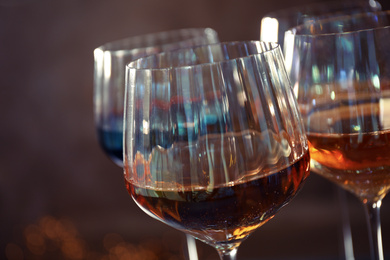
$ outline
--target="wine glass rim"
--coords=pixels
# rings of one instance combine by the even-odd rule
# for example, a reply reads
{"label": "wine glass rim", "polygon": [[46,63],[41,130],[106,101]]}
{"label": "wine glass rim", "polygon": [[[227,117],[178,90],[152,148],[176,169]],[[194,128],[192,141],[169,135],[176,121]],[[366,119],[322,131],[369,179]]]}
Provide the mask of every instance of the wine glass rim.
{"label": "wine glass rim", "polygon": [[[191,28],[185,28],[154,32],[149,33],[127,37],[105,43],[94,49],[96,51],[106,51],[114,53],[117,52],[130,52],[145,49],[151,48],[157,45],[152,42],[156,39],[163,40],[163,37],[167,37],[174,36],[178,37],[183,36],[187,36],[187,37],[170,42],[168,41],[163,42],[157,46],[164,46],[169,45],[173,43],[178,43],[185,42],[191,40],[202,38],[206,35],[210,35],[216,36],[217,32],[213,28],[207,27],[195,27]],[[151,42],[144,44],[146,38],[151,39]],[[132,42],[138,42],[139,44],[135,44],[134,47],[130,47]],[[196,32],[200,35],[194,35],[190,33]],[[125,47],[124,45],[126,42],[130,43]],[[186,32],[189,35],[185,35]],[[201,35],[200,33],[205,33]]]}
{"label": "wine glass rim", "polygon": [[317,33],[313,34],[309,33],[297,33],[300,29],[315,25],[321,25],[321,23],[327,23],[336,21],[340,21],[347,20],[350,18],[366,17],[373,16],[383,16],[385,15],[390,17],[390,9],[385,11],[369,12],[355,13],[357,14],[339,16],[325,19],[314,20],[306,22],[305,24],[301,24],[297,26],[291,28],[284,34],[288,35],[292,35],[298,38],[302,37],[309,38],[317,38],[327,36],[336,36],[351,35],[356,34],[362,32],[367,32],[381,30],[390,28],[390,19],[388,25],[380,26],[374,26],[370,28],[353,30],[348,30],[344,32],[337,32]]}
{"label": "wine glass rim", "polygon": [[294,15],[294,12],[299,12],[312,11],[314,8],[314,12],[320,12],[325,14],[328,12],[324,12],[323,7],[324,7],[350,6],[358,7],[361,4],[367,4],[373,8],[382,8],[379,2],[375,0],[366,0],[368,1],[360,0],[349,0],[345,1],[333,0],[331,1],[323,1],[311,3],[305,5],[301,5],[293,6],[289,8],[285,8],[273,11],[267,13],[263,18],[273,18],[284,17]]}
{"label": "wine glass rim", "polygon": [[[280,44],[276,42],[269,42],[254,40],[250,40],[248,41],[231,41],[216,43],[206,44],[178,49],[171,51],[167,51],[150,55],[132,61],[126,65],[126,69],[137,71],[167,71],[187,69],[192,69],[214,65],[220,65],[229,63],[244,59],[249,59],[255,56],[262,55],[280,50]],[[259,45],[264,44],[268,44],[272,47],[266,50],[262,50],[257,53],[249,54],[234,58],[230,58],[225,60],[219,61],[212,61],[196,64],[187,65],[171,66],[164,67],[158,68],[138,68],[137,63],[143,61],[141,60],[149,59],[154,56],[156,57],[159,56],[167,54],[165,53],[182,52],[188,50],[194,50],[202,48],[209,48],[213,46],[221,46],[236,45],[238,44],[255,44]]]}

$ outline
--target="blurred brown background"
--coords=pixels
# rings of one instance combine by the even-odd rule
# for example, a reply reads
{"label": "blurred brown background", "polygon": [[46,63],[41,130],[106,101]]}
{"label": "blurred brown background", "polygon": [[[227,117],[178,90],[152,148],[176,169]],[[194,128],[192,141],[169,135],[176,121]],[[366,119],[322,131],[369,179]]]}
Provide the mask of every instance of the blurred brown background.
{"label": "blurred brown background", "polygon": [[[286,0],[226,0],[222,1],[202,0],[191,1],[179,0],[56,0],[0,0],[0,207],[0,259],[83,259],[152,259],[186,259],[185,252],[184,235],[147,216],[132,201],[125,188],[121,170],[108,159],[98,145],[94,128],[92,99],[93,87],[93,49],[106,42],[130,36],[187,27],[212,27],[218,32],[221,41],[238,40],[259,40],[260,19],[268,12],[311,2],[307,0],[290,1]],[[342,243],[340,201],[335,186],[313,174],[299,195],[271,221],[261,228],[242,244],[238,255],[238,259],[344,259]],[[356,259],[368,259],[369,246],[363,209],[359,202],[350,195],[346,195],[352,231]],[[383,203],[381,216],[386,259],[390,259],[390,201],[387,197]],[[218,259],[216,252],[211,248],[198,242],[198,252],[200,259]],[[383,9],[389,9],[389,0],[382,0]]]}

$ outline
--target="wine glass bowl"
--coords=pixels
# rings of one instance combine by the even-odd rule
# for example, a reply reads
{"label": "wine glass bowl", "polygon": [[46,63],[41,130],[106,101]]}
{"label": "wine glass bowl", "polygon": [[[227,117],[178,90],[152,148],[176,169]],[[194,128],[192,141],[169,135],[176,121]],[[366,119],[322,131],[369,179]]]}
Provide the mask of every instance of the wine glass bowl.
{"label": "wine glass bowl", "polygon": [[126,187],[134,200],[147,214],[171,226],[189,234],[216,248],[222,259],[234,259],[239,244],[259,227],[268,221],[297,194],[309,173],[309,156],[306,137],[292,90],[285,72],[281,52],[277,44],[257,42],[232,42],[187,48],[145,57],[127,65],[124,126],[124,163]]}
{"label": "wine glass bowl", "polygon": [[311,169],[354,194],[364,203],[369,221],[369,227],[373,242],[373,259],[383,259],[379,214],[381,202],[390,189],[390,60],[390,11],[350,15],[309,22],[291,29],[285,35],[285,48],[291,51],[285,52],[287,68],[297,97],[308,138],[311,157]]}
{"label": "wine glass bowl", "polygon": [[[303,115],[305,123],[310,120],[307,124],[310,151],[312,160],[312,170],[318,173],[354,194],[364,202],[375,202],[383,199],[390,189],[390,134],[388,120],[383,121],[385,113],[388,118],[390,107],[389,100],[390,96],[388,91],[375,95],[365,93],[357,94],[353,97],[356,101],[349,100],[352,90],[347,93],[342,93],[335,91],[330,94],[335,97],[332,101],[316,98],[316,108],[311,111],[309,116]],[[358,91],[355,87],[353,92]]]}
{"label": "wine glass bowl", "polygon": [[[286,33],[286,43],[291,36],[291,44],[298,46],[293,55],[286,53],[293,60],[286,67],[292,67],[290,76],[295,87],[303,118],[309,139],[311,155],[313,162],[312,170],[317,171],[350,191],[363,200],[375,201],[383,198],[390,188],[389,124],[390,103],[388,101],[390,97],[390,66],[386,60],[390,56],[387,45],[384,41],[389,30],[386,25],[390,25],[389,17],[375,13],[349,16],[323,20],[299,26]],[[385,26],[381,28],[371,29],[377,27]]]}
{"label": "wine glass bowl", "polygon": [[137,36],[130,37],[107,43],[99,47],[94,50],[94,113],[98,139],[101,147],[113,162],[122,168],[123,165],[123,110],[125,79],[125,68],[126,64],[138,58],[159,52],[209,43],[214,43],[218,42],[218,35],[212,28],[188,28],[169,31],[153,33]]}

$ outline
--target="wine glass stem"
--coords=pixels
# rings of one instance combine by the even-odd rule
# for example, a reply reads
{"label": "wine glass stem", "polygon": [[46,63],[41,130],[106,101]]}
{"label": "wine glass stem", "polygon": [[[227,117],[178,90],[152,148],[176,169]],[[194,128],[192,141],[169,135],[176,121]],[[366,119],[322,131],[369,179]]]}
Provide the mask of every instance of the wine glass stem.
{"label": "wine glass stem", "polygon": [[371,255],[371,259],[374,260],[384,260],[383,251],[381,231],[380,216],[380,212],[381,200],[380,200],[376,202],[368,202],[364,203],[365,207],[365,210],[367,218],[368,228],[370,239]]}
{"label": "wine glass stem", "polygon": [[338,199],[340,206],[341,210],[342,224],[342,230],[344,245],[345,260],[353,260],[355,259],[354,255],[353,246],[352,236],[350,223],[348,209],[348,204],[346,194],[346,190],[340,187],[337,187],[338,195]]}
{"label": "wine glass stem", "polygon": [[236,260],[236,257],[238,248],[231,248],[233,249],[218,250],[219,255],[221,260]]}
{"label": "wine glass stem", "polygon": [[198,258],[196,244],[194,237],[188,234],[186,234],[187,247],[188,251],[188,260],[198,260]]}

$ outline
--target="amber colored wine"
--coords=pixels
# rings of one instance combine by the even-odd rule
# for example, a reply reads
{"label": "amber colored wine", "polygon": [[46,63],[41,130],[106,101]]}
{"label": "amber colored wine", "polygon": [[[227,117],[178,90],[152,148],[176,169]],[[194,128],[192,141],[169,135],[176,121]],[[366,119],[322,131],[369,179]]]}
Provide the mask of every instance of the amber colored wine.
{"label": "amber colored wine", "polygon": [[375,201],[384,197],[390,188],[390,131],[381,131],[377,132],[358,134],[318,134],[308,133],[309,143],[309,147],[312,161],[312,170],[320,174],[355,194],[363,200]]}
{"label": "amber colored wine", "polygon": [[[311,169],[315,172],[340,185],[359,197],[363,201],[376,201],[384,198],[390,188],[390,97],[388,91],[383,91],[381,96],[361,91],[357,93],[337,93],[333,95],[334,99],[323,103],[320,99],[316,99],[316,103],[311,110],[304,110],[302,114],[305,122],[309,141],[309,149],[311,156]],[[347,96],[354,97],[348,100]],[[364,89],[369,89],[366,85]]]}
{"label": "amber colored wine", "polygon": [[244,182],[234,183],[216,187],[210,190],[205,187],[195,187],[191,186],[172,189],[160,189],[148,187],[141,187],[126,181],[126,186],[129,193],[140,207],[148,214],[169,225],[191,234],[208,244],[215,240],[219,243],[233,243],[244,239],[256,229],[271,219],[280,208],[288,203],[296,194],[309,173],[310,157],[307,151],[303,156],[284,169],[267,174],[262,174],[255,178],[250,179]]}

